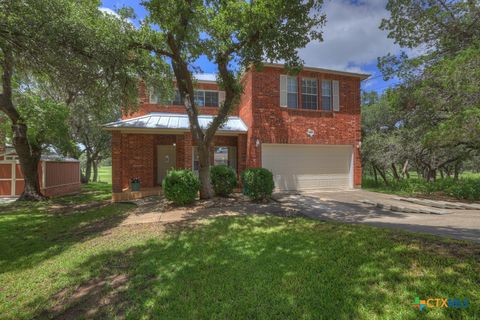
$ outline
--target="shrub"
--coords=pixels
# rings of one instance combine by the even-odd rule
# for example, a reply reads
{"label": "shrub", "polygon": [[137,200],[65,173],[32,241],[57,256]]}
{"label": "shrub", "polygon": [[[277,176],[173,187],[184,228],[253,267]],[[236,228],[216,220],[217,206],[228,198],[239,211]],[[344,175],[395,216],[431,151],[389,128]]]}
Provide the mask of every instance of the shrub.
{"label": "shrub", "polygon": [[236,174],[232,168],[225,165],[218,165],[212,167],[210,173],[212,186],[216,195],[225,197],[231,194],[237,183]]}
{"label": "shrub", "polygon": [[171,201],[178,205],[183,205],[191,203],[194,201],[198,193],[200,185],[199,179],[195,176],[193,172],[189,170],[173,170],[168,172],[162,183],[163,191],[166,198]]}
{"label": "shrub", "polygon": [[429,182],[421,178],[402,179],[401,181],[390,180],[388,187],[384,182],[379,180],[377,183],[370,177],[365,177],[362,181],[362,187],[378,191],[403,195],[409,195],[422,194],[427,195],[435,193],[441,193],[459,199],[464,199],[473,201],[480,200],[480,179],[475,177],[461,178],[457,180],[450,178],[437,178],[435,181]]}
{"label": "shrub", "polygon": [[476,200],[480,200],[480,179],[470,178],[463,178],[450,185],[446,188],[445,193],[456,198],[461,199],[465,199],[474,201]]}
{"label": "shrub", "polygon": [[269,170],[262,168],[251,168],[244,171],[242,175],[243,193],[253,200],[261,200],[270,197],[273,191],[274,187],[273,175]]}

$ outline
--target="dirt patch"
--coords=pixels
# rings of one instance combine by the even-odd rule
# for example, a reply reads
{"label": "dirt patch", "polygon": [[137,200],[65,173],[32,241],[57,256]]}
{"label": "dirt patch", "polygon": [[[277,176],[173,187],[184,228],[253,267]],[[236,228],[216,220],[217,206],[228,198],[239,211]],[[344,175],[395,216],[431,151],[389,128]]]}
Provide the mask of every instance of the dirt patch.
{"label": "dirt patch", "polygon": [[121,305],[125,303],[122,294],[128,287],[128,277],[124,274],[117,274],[99,278],[93,279],[73,289],[69,288],[59,291],[52,299],[56,302],[50,309],[43,312],[40,317],[60,320],[67,319],[89,318],[90,319],[95,318],[102,319],[109,310],[111,305],[115,305],[115,317],[119,319],[124,319],[123,311],[126,309]]}

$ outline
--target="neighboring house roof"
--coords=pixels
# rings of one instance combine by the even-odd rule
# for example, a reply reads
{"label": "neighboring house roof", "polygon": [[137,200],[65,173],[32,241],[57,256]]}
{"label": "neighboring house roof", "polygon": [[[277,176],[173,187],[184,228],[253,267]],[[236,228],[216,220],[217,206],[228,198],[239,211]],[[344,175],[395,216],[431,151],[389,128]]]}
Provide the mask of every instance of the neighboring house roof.
{"label": "neighboring house roof", "polygon": [[[188,116],[185,114],[161,113],[150,113],[144,116],[123,120],[106,124],[103,126],[108,130],[143,129],[149,130],[154,129],[178,131],[186,131],[190,130],[190,126]],[[229,116],[227,120],[223,126],[219,128],[218,132],[235,133],[240,133],[247,132],[248,129],[244,122],[238,117],[234,116]],[[209,115],[199,115],[198,118],[201,129],[206,129],[211,121],[213,120],[213,116]]]}

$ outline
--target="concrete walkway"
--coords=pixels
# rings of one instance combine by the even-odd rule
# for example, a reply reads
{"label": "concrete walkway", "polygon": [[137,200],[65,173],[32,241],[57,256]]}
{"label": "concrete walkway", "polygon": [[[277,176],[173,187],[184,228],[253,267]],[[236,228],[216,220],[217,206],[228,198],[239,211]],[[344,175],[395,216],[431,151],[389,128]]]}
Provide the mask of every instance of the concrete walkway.
{"label": "concrete walkway", "polygon": [[[480,210],[439,209],[399,200],[397,196],[377,193],[360,190],[339,191],[276,195],[281,204],[297,207],[304,215],[314,219],[331,220],[350,223],[363,223],[377,226],[402,229],[408,231],[421,232],[464,240],[480,242]],[[381,203],[385,206],[399,206],[414,209],[422,207],[434,211],[440,210],[441,214],[432,214],[409,212],[398,212],[372,205],[371,203]],[[370,203],[361,203],[365,200]]]}
{"label": "concrete walkway", "polygon": [[[162,197],[153,198],[149,200],[137,202],[138,207],[120,224],[123,226],[148,223],[156,223],[165,227],[182,224],[197,223],[209,217],[272,213],[279,216],[304,216],[315,219],[337,221],[347,223],[362,223],[377,226],[431,234],[458,239],[480,242],[480,210],[439,209],[399,200],[397,196],[383,194],[359,190],[351,191],[338,191],[295,194],[283,193],[274,195],[276,201],[260,204],[251,202],[237,194],[235,198],[200,201],[193,206],[181,208],[173,207]],[[426,212],[435,212],[436,214],[419,213],[419,208]],[[409,212],[396,212],[397,207]]]}

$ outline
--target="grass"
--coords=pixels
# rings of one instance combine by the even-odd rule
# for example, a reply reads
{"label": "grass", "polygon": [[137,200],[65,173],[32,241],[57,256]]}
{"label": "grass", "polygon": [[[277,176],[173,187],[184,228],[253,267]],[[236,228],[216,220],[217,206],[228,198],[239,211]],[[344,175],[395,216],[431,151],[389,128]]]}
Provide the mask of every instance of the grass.
{"label": "grass", "polygon": [[98,181],[101,182],[105,182],[111,184],[112,182],[112,167],[110,166],[103,166],[98,168]]}
{"label": "grass", "polygon": [[[171,224],[162,227],[157,224],[118,227],[132,206],[116,204],[79,212],[52,214],[48,208],[35,208],[31,211],[11,206],[0,214],[0,319],[56,318],[91,318],[108,319],[124,316],[128,319],[274,318],[291,319],[429,319],[452,318],[474,319],[480,317],[480,245],[465,242],[447,241],[366,226],[314,221],[301,218],[291,219],[266,216],[228,217],[209,219],[197,225]],[[421,313],[411,305],[416,297],[468,298],[470,302],[468,309],[430,309]],[[72,198],[60,202],[69,204]],[[92,194],[79,198],[84,200]]]}

